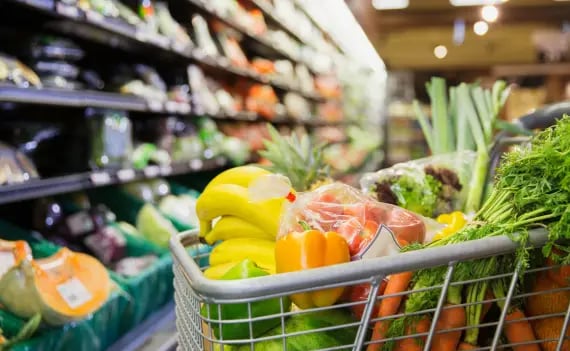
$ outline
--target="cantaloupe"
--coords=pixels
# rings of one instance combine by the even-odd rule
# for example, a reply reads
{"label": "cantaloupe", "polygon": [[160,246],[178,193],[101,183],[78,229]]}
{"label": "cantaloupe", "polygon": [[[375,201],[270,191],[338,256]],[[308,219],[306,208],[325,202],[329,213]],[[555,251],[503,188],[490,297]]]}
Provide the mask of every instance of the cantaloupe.
{"label": "cantaloupe", "polygon": [[27,242],[23,241],[8,241],[0,239],[0,278],[15,265],[19,263],[18,260],[25,258],[31,258],[31,250]]}
{"label": "cantaloupe", "polygon": [[30,318],[39,312],[42,316],[43,320],[50,325],[61,325],[76,320],[82,319],[100,308],[107,301],[111,288],[111,282],[107,270],[99,261],[89,255],[73,252],[66,248],[62,248],[54,255],[48,258],[37,260],[26,258],[18,258],[18,263],[2,276],[0,280],[0,302],[10,311],[23,318]]}

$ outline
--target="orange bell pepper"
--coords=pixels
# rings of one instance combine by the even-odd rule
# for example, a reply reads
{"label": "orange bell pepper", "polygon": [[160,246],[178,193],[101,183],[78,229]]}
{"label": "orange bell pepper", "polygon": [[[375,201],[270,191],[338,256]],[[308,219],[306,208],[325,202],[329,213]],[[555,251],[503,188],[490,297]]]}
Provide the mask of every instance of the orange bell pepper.
{"label": "orange bell pepper", "polygon": [[[335,232],[323,232],[316,230],[312,230],[304,223],[302,223],[303,228],[307,230],[303,232],[292,232],[279,239],[276,244],[276,269],[277,273],[282,273],[314,268],[348,262],[350,259],[349,249],[346,240],[339,234]],[[334,288],[291,295],[292,300],[300,309],[306,309],[314,307],[323,307],[332,305],[340,298],[344,291],[344,287]]]}

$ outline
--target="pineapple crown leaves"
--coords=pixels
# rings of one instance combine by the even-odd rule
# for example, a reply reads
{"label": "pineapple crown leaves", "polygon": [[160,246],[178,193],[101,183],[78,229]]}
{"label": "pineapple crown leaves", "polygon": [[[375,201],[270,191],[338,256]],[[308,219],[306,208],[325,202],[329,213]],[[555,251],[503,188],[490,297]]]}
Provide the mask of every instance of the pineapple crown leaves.
{"label": "pineapple crown leaves", "polygon": [[275,173],[283,174],[289,178],[293,187],[298,191],[307,191],[313,183],[327,177],[329,173],[329,166],[325,164],[323,151],[326,146],[325,144],[314,145],[306,133],[300,136],[296,133],[293,133],[289,136],[281,136],[279,133],[272,125],[268,124],[267,128],[271,139],[262,140],[266,149],[259,152],[261,156],[269,160],[272,165],[266,168]]}

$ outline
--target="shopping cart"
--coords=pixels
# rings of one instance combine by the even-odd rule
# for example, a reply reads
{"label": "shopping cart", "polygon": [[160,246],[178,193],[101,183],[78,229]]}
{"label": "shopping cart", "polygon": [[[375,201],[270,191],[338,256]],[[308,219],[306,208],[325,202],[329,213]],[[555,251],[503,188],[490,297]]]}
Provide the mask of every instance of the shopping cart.
{"label": "shopping cart", "polygon": [[[554,267],[523,270],[515,263],[511,272],[467,281],[452,281],[453,273],[461,262],[501,256],[514,252],[518,245],[507,237],[494,237],[448,246],[433,248],[386,257],[351,262],[345,264],[244,280],[216,281],[205,278],[196,260],[188,255],[186,249],[199,243],[197,231],[190,231],[171,239],[171,249],[174,257],[175,295],[179,349],[185,351],[212,350],[313,350],[324,334],[331,335],[352,332],[354,337],[345,343],[325,346],[318,344],[319,350],[364,350],[370,342],[370,328],[378,321],[402,317],[402,313],[386,318],[377,318],[373,314],[375,304],[383,299],[410,294],[406,292],[390,295],[376,296],[384,278],[392,274],[438,267],[445,269],[445,280],[439,285],[424,288],[420,291],[433,291],[439,294],[437,307],[416,312],[417,316],[433,314],[428,332],[417,332],[374,342],[393,343],[406,338],[424,337],[422,350],[427,351],[431,349],[436,331],[436,320],[446,308],[446,295],[450,287],[507,278],[509,282],[504,297],[487,299],[479,303],[504,302],[505,307],[488,313],[489,318],[477,326],[480,330],[478,350],[515,350],[530,343],[509,344],[502,335],[506,324],[518,322],[506,319],[508,307],[538,294],[557,294],[570,288],[556,288],[535,293],[521,292],[515,289],[520,278],[539,274]],[[287,295],[330,288],[353,286],[360,284],[371,284],[367,299],[361,302],[346,302],[323,308],[289,311],[286,307]],[[362,320],[336,324],[323,322],[314,324],[312,329],[307,330],[287,328],[286,320],[302,316],[317,316],[324,311],[349,309],[356,306],[363,307]],[[533,317],[526,319],[558,318],[560,331],[555,337],[535,341],[544,351],[555,350],[559,351],[570,350],[570,341],[565,340],[570,319],[570,304],[565,311]],[[530,129],[543,128],[549,125],[564,112],[570,111],[570,104],[562,104],[535,113],[520,120],[522,126]],[[244,322],[249,328],[249,337],[238,340],[224,340],[222,335],[215,339],[213,329]],[[253,307],[258,301],[276,298],[280,305],[280,313],[268,316],[253,317]],[[241,319],[222,319],[222,307],[230,304],[246,304],[248,315]],[[541,248],[547,240],[547,233],[544,229],[530,232],[529,246]],[[254,335],[255,326],[265,322],[274,322],[277,318],[278,326],[273,332],[262,336]],[[500,138],[509,142],[498,142],[493,152],[495,163],[505,145],[512,144],[507,134],[502,134]],[[469,327],[444,330],[445,332],[466,331]],[[212,308],[203,308],[209,305],[218,310],[217,316],[211,315]],[[457,306],[468,307],[468,302]]]}

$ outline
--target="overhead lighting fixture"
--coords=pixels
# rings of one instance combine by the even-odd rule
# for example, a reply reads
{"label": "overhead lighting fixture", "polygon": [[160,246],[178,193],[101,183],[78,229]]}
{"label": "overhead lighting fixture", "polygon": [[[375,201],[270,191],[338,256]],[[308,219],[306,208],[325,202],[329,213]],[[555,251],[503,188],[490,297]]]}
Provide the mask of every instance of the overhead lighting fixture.
{"label": "overhead lighting fixture", "polygon": [[450,0],[450,3],[454,6],[478,6],[493,5],[497,5],[505,2],[509,0]]}
{"label": "overhead lighting fixture", "polygon": [[439,59],[442,59],[446,57],[448,53],[447,47],[443,45],[439,45],[434,48],[434,56]]}
{"label": "overhead lighting fixture", "polygon": [[481,15],[484,20],[488,22],[494,22],[498,19],[499,15],[499,11],[497,7],[492,5],[487,5],[483,7],[481,11]]}
{"label": "overhead lighting fixture", "polygon": [[489,25],[484,21],[479,21],[475,23],[473,27],[474,33],[480,36],[481,36],[485,35],[488,31],[489,29]]}
{"label": "overhead lighting fixture", "polygon": [[403,9],[408,7],[409,5],[409,0],[372,0],[372,5],[375,9],[380,10],[390,10]]}

